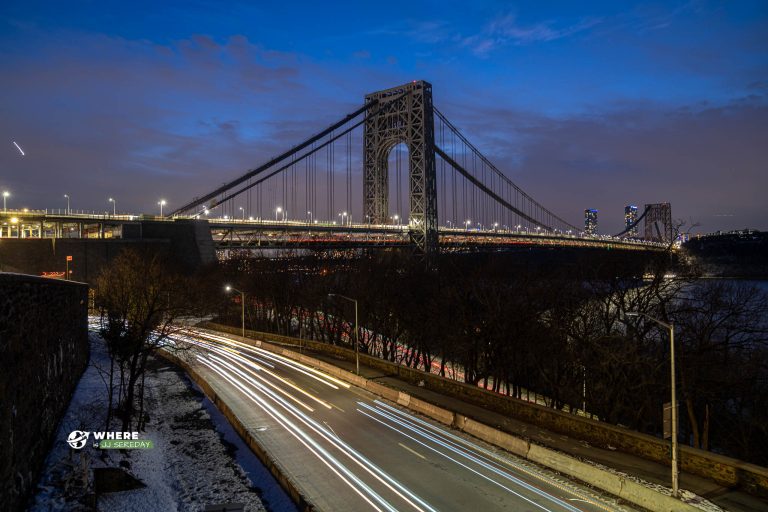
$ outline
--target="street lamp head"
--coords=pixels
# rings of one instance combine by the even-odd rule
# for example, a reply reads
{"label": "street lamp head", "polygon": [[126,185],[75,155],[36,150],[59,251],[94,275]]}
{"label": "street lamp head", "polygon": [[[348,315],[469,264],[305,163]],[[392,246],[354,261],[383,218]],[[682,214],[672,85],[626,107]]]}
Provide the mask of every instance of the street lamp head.
{"label": "street lamp head", "polygon": [[8,197],[10,196],[10,192],[8,191],[3,191],[3,197],[7,198]]}
{"label": "street lamp head", "polygon": [[282,213],[282,207],[277,207],[276,210],[276,212],[280,213],[281,211]]}
{"label": "street lamp head", "polygon": [[157,203],[160,205],[165,206],[167,204],[165,200],[163,199],[162,199]]}
{"label": "street lamp head", "polygon": [[628,317],[632,318],[636,318],[640,316],[640,313],[636,312],[627,312],[624,314]]}
{"label": "street lamp head", "polygon": [[232,290],[232,287],[229,285],[225,285],[225,291],[229,292],[230,291]]}

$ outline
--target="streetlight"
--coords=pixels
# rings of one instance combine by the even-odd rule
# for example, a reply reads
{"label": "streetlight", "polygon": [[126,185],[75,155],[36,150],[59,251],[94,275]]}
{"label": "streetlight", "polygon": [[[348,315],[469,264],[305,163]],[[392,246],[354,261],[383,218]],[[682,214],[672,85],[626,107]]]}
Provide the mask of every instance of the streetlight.
{"label": "streetlight", "polygon": [[6,190],[7,191],[3,191],[3,209],[5,213],[7,211],[6,204],[7,197],[9,197],[10,196],[10,192]]}
{"label": "streetlight", "polygon": [[278,219],[278,214],[282,213],[282,211],[283,211],[281,207],[277,207],[275,211],[276,212],[276,216],[275,218],[277,223]]}
{"label": "streetlight", "polygon": [[341,218],[341,224],[342,226],[346,225],[345,222],[345,217],[347,217],[347,212],[345,211],[346,212],[339,213],[339,215]]}
{"label": "streetlight", "polygon": [[241,299],[242,317],[241,315],[242,323],[242,338],[245,339],[245,293],[229,285],[226,285],[225,288],[226,292],[233,291],[237,292],[241,294]]}
{"label": "streetlight", "polygon": [[160,207],[160,217],[163,217],[163,207],[167,204],[165,200],[163,199],[161,199],[158,203],[158,204]]}
{"label": "streetlight", "polygon": [[307,211],[307,213],[309,220],[309,224],[312,224],[312,213],[311,211]]}
{"label": "streetlight", "polygon": [[465,230],[468,231],[468,227],[471,223],[471,220],[467,220],[464,222],[465,226]]}
{"label": "streetlight", "polygon": [[116,200],[110,197],[108,200],[109,202],[113,203],[113,216],[116,216]]}
{"label": "streetlight", "polygon": [[399,215],[394,215],[393,218],[395,224],[399,226]]}
{"label": "streetlight", "polygon": [[239,207],[239,209],[242,213],[242,219],[244,222],[245,218],[245,211],[243,207]]}
{"label": "streetlight", "polygon": [[679,487],[678,480],[679,476],[678,467],[678,427],[675,370],[675,357],[674,328],[673,324],[663,322],[644,313],[636,312],[627,312],[626,316],[635,318],[644,317],[669,330],[670,348],[671,384],[671,424],[672,430],[671,434],[672,440],[672,494],[675,498],[679,497]]}
{"label": "streetlight", "polygon": [[67,213],[69,216],[70,212],[70,197],[68,194],[64,194],[64,198],[66,198],[67,204]]}
{"label": "streetlight", "polygon": [[343,295],[333,293],[329,293],[327,297],[337,297],[353,302],[355,307],[355,351],[356,373],[359,377],[360,372],[359,367],[359,340],[358,317],[358,301]]}

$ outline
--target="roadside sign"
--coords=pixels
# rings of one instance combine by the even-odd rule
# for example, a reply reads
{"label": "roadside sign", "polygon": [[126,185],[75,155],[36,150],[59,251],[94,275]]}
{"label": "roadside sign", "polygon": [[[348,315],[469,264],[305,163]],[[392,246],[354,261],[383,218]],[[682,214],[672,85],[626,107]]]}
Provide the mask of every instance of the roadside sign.
{"label": "roadside sign", "polygon": [[671,402],[663,403],[663,439],[670,439],[672,436],[672,407]]}
{"label": "roadside sign", "polygon": [[71,255],[67,255],[66,257],[66,261],[73,261],[73,257]]}

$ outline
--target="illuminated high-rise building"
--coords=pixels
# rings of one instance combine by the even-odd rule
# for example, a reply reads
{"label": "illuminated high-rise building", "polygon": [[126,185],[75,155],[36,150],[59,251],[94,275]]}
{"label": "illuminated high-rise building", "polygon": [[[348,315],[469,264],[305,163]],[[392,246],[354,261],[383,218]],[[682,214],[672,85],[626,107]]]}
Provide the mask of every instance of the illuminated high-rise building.
{"label": "illuminated high-rise building", "polygon": [[590,235],[596,235],[598,227],[598,221],[597,216],[599,211],[595,209],[585,209],[584,213],[585,215],[585,234]]}
{"label": "illuminated high-rise building", "polygon": [[629,237],[637,237],[638,233],[638,229],[635,223],[637,222],[638,210],[637,206],[633,205],[626,205],[624,215],[625,227],[626,231],[625,235]]}

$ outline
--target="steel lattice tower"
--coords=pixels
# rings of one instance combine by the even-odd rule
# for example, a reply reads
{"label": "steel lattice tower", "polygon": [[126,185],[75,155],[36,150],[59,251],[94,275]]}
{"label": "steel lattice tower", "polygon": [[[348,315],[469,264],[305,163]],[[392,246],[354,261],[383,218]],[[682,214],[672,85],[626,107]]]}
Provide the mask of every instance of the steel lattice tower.
{"label": "steel lattice tower", "polygon": [[672,223],[670,203],[659,203],[655,204],[646,204],[645,225],[644,236],[646,240],[650,240],[669,243],[673,241],[674,235],[674,229]]}
{"label": "steel lattice tower", "polygon": [[408,149],[409,171],[409,232],[412,243],[427,254],[437,251],[438,246],[437,227],[438,222],[437,209],[436,172],[434,142],[434,119],[431,84],[424,81],[414,81],[405,85],[365,95],[366,103],[377,100],[379,109],[376,113],[367,117],[364,124],[363,201],[364,216],[368,222],[379,224],[388,223],[388,156],[392,149],[403,142]]}

